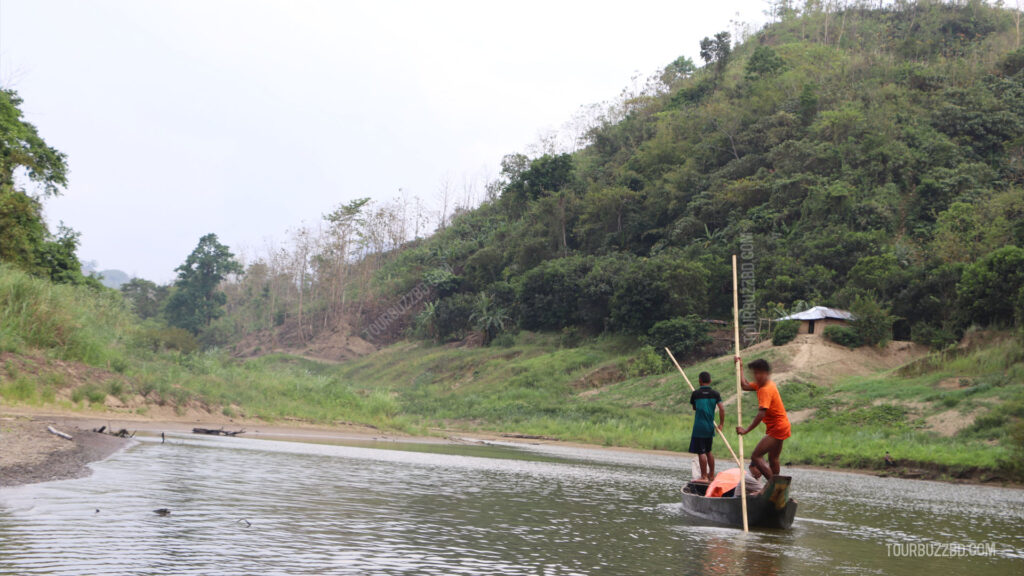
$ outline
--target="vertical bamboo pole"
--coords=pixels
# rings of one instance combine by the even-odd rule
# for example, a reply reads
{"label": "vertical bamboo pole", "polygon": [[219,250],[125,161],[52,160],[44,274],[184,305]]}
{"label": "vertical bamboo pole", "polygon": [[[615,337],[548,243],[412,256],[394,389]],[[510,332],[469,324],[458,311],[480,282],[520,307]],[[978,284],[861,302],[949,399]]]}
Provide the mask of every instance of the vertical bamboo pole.
{"label": "vertical bamboo pole", "polygon": [[[739,307],[738,288],[737,255],[732,255],[734,326],[735,356],[740,357]],[[736,380],[737,426],[743,426],[742,411],[742,388],[741,384],[742,374],[742,365],[734,360],[736,367]],[[740,488],[743,526],[744,532],[748,532],[747,503],[745,484],[745,468],[741,464],[740,473]],[[742,462],[745,457],[744,452],[744,436],[738,435],[738,459]]]}

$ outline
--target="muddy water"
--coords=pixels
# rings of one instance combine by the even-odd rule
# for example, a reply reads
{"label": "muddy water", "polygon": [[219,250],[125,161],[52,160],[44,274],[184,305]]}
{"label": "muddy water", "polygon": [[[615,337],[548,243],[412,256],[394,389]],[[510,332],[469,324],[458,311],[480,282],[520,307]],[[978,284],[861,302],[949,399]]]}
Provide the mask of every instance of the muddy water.
{"label": "muddy water", "polygon": [[[180,436],[167,445],[146,441],[95,466],[91,478],[0,490],[0,574],[94,575],[521,574],[969,574],[973,576],[1024,574],[1024,491],[923,482],[807,470],[790,470],[801,507],[792,531],[757,531],[750,534],[688,520],[676,502],[679,485],[689,475],[687,459],[567,448],[380,444],[358,446]],[[158,507],[172,510],[167,517],[152,513]]]}

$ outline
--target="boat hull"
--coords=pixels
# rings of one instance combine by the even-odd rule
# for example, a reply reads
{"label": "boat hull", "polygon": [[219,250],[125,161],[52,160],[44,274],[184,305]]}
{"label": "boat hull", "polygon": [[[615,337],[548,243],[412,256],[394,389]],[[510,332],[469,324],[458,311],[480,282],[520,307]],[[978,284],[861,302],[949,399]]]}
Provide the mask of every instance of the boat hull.
{"label": "boat hull", "polygon": [[[747,497],[747,519],[750,527],[786,529],[791,527],[797,511],[797,502],[789,498],[790,476],[775,476],[759,494]],[[689,515],[716,523],[739,527],[742,526],[742,504],[740,495],[711,498],[703,495],[706,485],[690,482],[682,490],[682,507]]]}

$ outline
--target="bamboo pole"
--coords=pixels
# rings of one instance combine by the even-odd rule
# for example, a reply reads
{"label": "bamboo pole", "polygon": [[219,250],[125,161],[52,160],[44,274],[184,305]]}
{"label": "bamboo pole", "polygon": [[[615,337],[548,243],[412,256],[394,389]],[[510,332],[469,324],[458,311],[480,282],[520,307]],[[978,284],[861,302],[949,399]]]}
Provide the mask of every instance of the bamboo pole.
{"label": "bamboo pole", "polygon": [[[737,257],[733,253],[732,258],[733,290],[733,303],[735,354],[737,359],[740,355],[739,308],[737,264]],[[740,463],[740,486],[743,526],[744,532],[748,532],[747,504],[745,474],[745,467]],[[734,359],[736,367],[736,383],[737,393],[736,397],[738,426],[742,426],[742,365]],[[743,435],[738,435],[739,457],[741,462],[744,457]]]}
{"label": "bamboo pole", "polygon": [[[718,425],[713,423],[714,427],[725,444],[733,458],[741,470],[743,469],[743,463],[731,446],[722,429]],[[694,387],[682,368],[675,358],[670,349],[666,347],[665,349],[673,363],[677,368],[692,391],[696,391]]]}

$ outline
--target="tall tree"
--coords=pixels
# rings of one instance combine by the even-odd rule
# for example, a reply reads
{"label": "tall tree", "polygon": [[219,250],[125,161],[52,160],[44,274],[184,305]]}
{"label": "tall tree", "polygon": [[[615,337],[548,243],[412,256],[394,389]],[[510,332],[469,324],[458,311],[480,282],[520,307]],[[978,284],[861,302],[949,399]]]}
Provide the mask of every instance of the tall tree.
{"label": "tall tree", "polygon": [[120,290],[125,300],[129,302],[137,314],[144,319],[152,318],[158,315],[161,307],[167,297],[168,287],[158,285],[151,281],[140,278],[134,278],[121,286]]}
{"label": "tall tree", "polygon": [[366,220],[364,209],[370,202],[370,198],[360,198],[338,206],[333,212],[324,215],[324,219],[329,225],[327,232],[325,256],[328,259],[331,273],[328,278],[330,285],[330,310],[343,313],[346,302],[348,281],[357,238],[364,228]]}
{"label": "tall tree", "polygon": [[713,38],[706,37],[700,41],[700,56],[708,66],[714,62],[716,74],[721,74],[728,63],[732,50],[731,33],[724,31],[715,34]]}
{"label": "tall tree", "polygon": [[[0,89],[0,261],[9,263],[33,274],[49,278],[57,282],[99,285],[83,275],[76,253],[78,234],[62,225],[57,236],[50,233],[43,218],[41,199],[58,194],[67,183],[66,155],[45,143],[34,125],[25,121],[20,106],[23,101],[14,90]],[[22,173],[35,188],[28,190],[19,186],[19,177]]]}
{"label": "tall tree", "polygon": [[13,265],[30,273],[37,273],[41,271],[38,262],[38,253],[40,248],[46,241],[48,234],[42,215],[40,201],[10,187],[0,187],[0,261]]}
{"label": "tall tree", "polygon": [[201,238],[197,246],[182,265],[177,268],[178,275],[165,309],[165,314],[169,323],[197,334],[222,314],[222,308],[226,301],[226,294],[220,290],[220,283],[231,274],[241,274],[243,269],[228,247],[220,242],[215,234],[207,234]]}
{"label": "tall tree", "polygon": [[42,196],[58,195],[67,182],[67,168],[65,155],[47,144],[38,133],[34,125],[24,121],[22,112],[19,108],[23,101],[14,90],[0,89],[0,189],[11,190],[16,188],[15,180],[18,169],[24,169],[30,181],[40,186]]}
{"label": "tall tree", "polygon": [[665,67],[659,78],[662,83],[665,87],[670,88],[682,80],[689,79],[697,69],[694,63],[689,57],[681,56]]}
{"label": "tall tree", "polygon": [[77,255],[80,233],[60,223],[57,236],[47,233],[47,239],[39,246],[36,257],[40,275],[47,277],[54,282],[66,284],[81,285],[87,285],[97,288],[103,286],[98,277],[83,275],[81,263]]}

